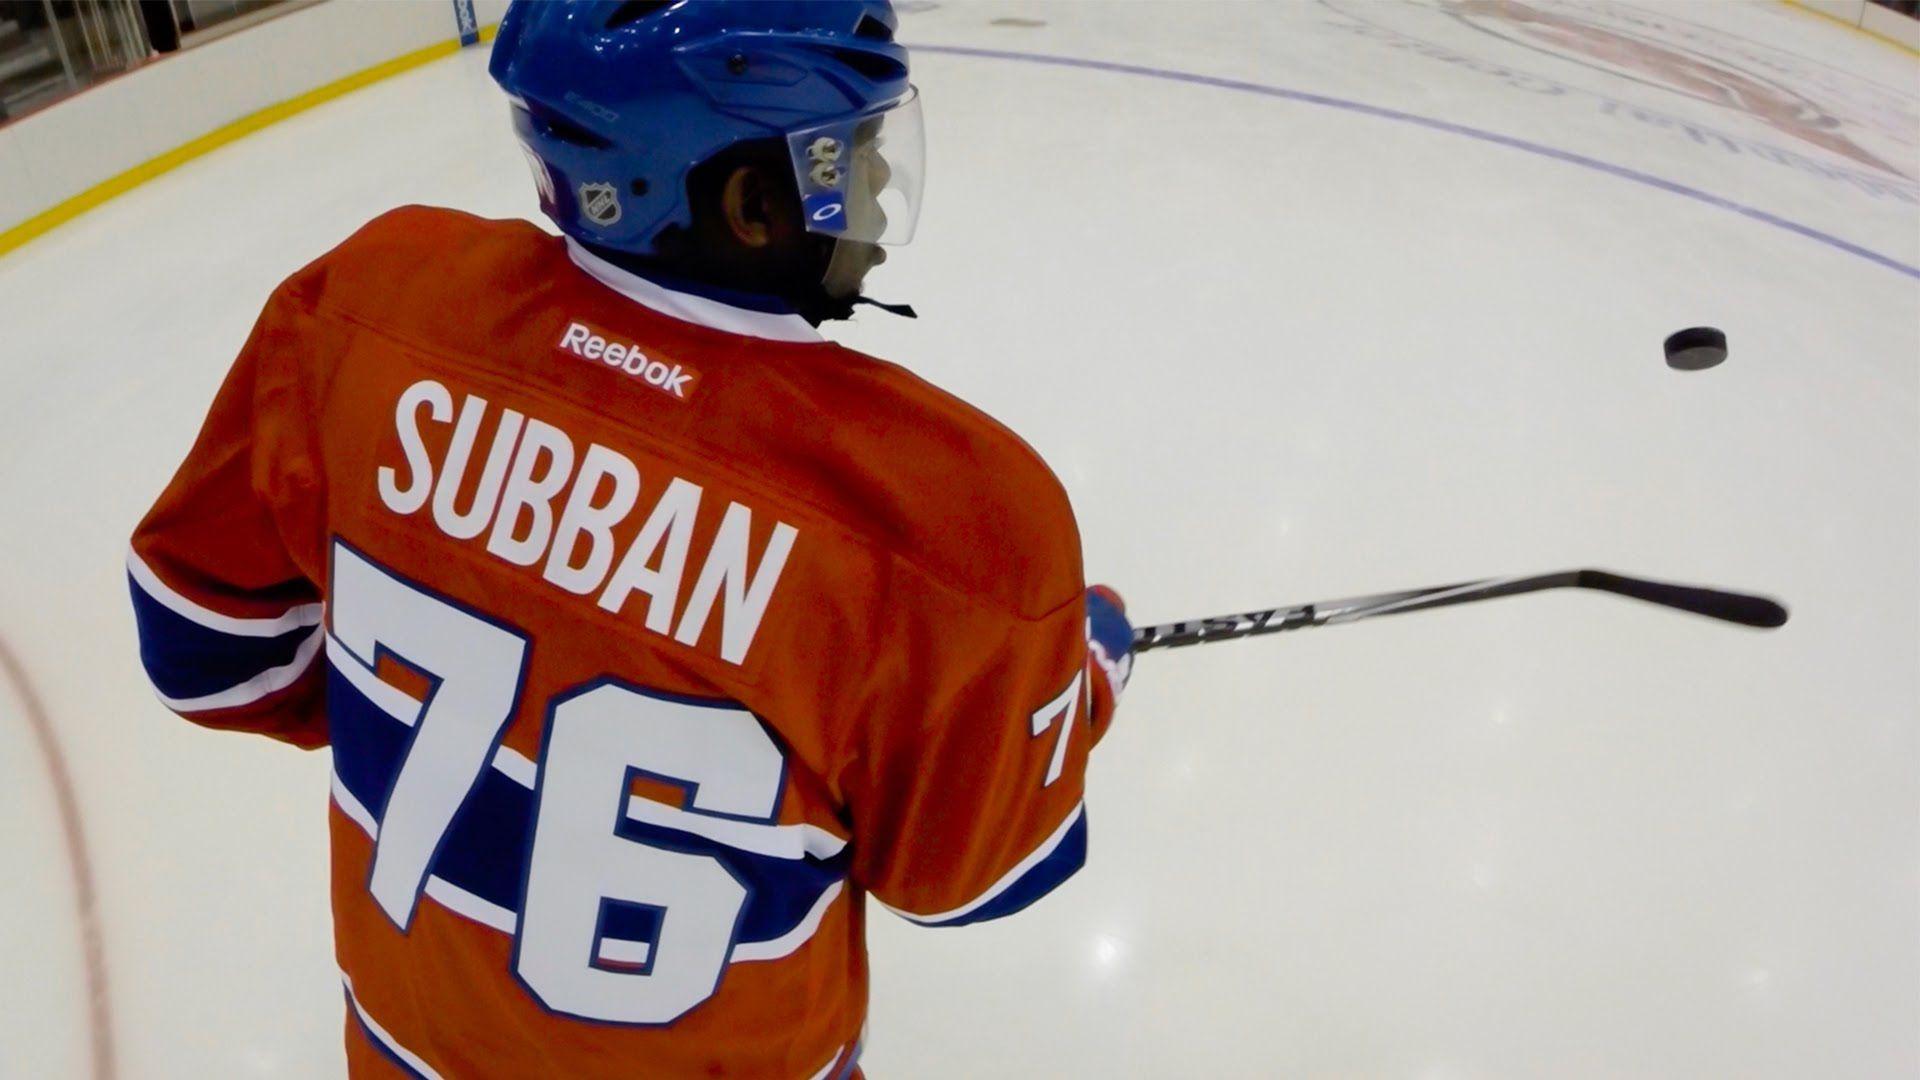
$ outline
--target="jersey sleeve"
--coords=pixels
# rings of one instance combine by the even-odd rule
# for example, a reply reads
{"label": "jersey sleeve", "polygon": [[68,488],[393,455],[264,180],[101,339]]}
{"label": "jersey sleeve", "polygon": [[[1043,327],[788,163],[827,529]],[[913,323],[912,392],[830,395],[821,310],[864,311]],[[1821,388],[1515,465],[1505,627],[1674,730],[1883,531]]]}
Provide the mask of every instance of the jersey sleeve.
{"label": "jersey sleeve", "polygon": [[1117,686],[1089,649],[1084,598],[1076,580],[1072,598],[1038,619],[1021,618],[945,594],[925,596],[899,621],[884,648],[894,693],[867,727],[874,733],[860,776],[864,790],[853,792],[856,877],[870,893],[910,921],[943,927],[1012,915],[1045,895],[1082,867],[1088,846],[1083,782],[1090,749],[1104,733],[1115,707]]}
{"label": "jersey sleeve", "polygon": [[218,394],[189,454],[133,535],[127,565],[142,662],[159,698],[178,714],[205,726],[261,733],[309,748],[326,743],[318,656],[324,639],[320,589],[289,552],[286,541],[286,507],[316,498],[313,463],[302,434],[307,410],[293,372],[298,359],[314,351],[312,319],[290,285],[283,285],[269,302]]}

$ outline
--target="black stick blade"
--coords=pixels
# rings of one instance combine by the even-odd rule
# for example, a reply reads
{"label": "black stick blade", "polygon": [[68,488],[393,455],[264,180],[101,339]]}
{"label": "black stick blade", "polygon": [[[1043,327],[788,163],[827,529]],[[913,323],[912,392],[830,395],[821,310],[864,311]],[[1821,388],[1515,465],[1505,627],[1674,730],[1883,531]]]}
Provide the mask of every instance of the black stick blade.
{"label": "black stick blade", "polygon": [[1588,569],[1580,571],[1578,583],[1580,587],[1596,589],[1721,620],[1758,628],[1778,628],[1788,621],[1788,610],[1776,601],[1762,597],[1692,586],[1685,586],[1626,577],[1605,571]]}

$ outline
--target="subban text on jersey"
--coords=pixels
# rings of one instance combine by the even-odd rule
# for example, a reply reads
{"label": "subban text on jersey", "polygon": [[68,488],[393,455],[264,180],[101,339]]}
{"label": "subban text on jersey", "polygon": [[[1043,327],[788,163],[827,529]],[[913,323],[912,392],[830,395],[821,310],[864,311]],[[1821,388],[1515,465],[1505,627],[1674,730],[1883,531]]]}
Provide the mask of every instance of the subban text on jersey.
{"label": "subban text on jersey", "polygon": [[[541,566],[541,576],[552,585],[583,597],[597,593],[597,606],[618,615],[635,592],[646,595],[645,628],[697,649],[716,602],[720,608],[719,656],[736,665],[744,662],[798,534],[793,526],[777,521],[756,566],[750,566],[751,508],[730,500],[681,605],[703,489],[682,477],[670,477],[656,492],[645,520],[621,552],[614,532],[633,512],[644,487],[639,469],[625,453],[591,442],[581,454],[566,430],[513,409],[497,409],[479,395],[463,394],[456,418],[454,394],[439,381],[421,380],[400,393],[394,415],[405,468],[382,464],[377,471],[378,492],[387,509],[409,516],[429,507],[435,527],[455,540],[473,540],[486,533],[485,550],[499,559],[523,567]],[[479,437],[490,410],[499,413],[475,485],[466,483],[479,451]],[[423,423],[453,426],[437,461],[422,431]],[[457,507],[460,494],[474,492],[466,509]]]}

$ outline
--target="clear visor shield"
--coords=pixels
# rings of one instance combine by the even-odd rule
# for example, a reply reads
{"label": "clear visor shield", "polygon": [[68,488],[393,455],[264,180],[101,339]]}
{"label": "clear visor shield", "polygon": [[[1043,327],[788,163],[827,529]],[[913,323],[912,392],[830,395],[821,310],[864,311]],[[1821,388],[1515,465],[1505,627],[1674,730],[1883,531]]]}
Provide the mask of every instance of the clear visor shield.
{"label": "clear visor shield", "polygon": [[788,140],[809,231],[872,244],[894,245],[907,243],[915,232],[924,176],[924,140],[918,89],[910,88],[906,96],[883,111],[828,123],[789,133]]}

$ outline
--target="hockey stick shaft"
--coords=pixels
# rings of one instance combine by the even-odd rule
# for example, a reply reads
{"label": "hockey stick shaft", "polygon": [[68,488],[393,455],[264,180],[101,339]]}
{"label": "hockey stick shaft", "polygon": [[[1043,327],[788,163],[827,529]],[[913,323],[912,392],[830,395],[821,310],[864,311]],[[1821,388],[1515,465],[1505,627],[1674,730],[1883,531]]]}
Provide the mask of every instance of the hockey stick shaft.
{"label": "hockey stick shaft", "polygon": [[1751,627],[1772,628],[1787,622],[1786,608],[1767,598],[1712,589],[1633,578],[1600,570],[1584,569],[1522,577],[1495,578],[1438,587],[1386,593],[1143,627],[1135,630],[1133,652],[1233,639],[1485,600],[1564,587],[1594,589]]}

